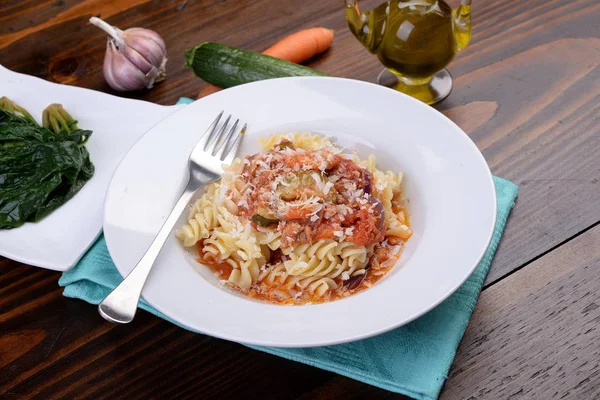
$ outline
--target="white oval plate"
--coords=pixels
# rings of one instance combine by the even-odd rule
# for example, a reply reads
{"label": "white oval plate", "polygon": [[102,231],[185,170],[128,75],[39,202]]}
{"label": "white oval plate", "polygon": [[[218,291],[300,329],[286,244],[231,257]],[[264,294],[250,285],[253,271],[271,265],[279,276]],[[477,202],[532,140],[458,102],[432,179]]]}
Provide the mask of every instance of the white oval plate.
{"label": "white oval plate", "polygon": [[162,106],[148,102],[123,98],[87,89],[45,81],[39,78],[10,71],[0,65],[0,96],[6,96],[27,110],[39,120],[45,107],[53,103],[60,103],[78,120],[80,128],[92,130],[92,135],[86,145],[95,168],[94,175],[73,198],[38,222],[25,224],[15,229],[0,229],[0,255],[22,263],[63,272],[74,266],[102,232],[104,197],[111,178],[121,159],[140,137],[157,123],[185,106]]}
{"label": "white oval plate", "polygon": [[343,343],[379,334],[409,322],[436,306],[457,289],[475,269],[490,242],[496,218],[496,199],[491,173],[481,153],[464,132],[446,117],[417,100],[380,86],[354,80],[309,77],[275,79],[235,87],[199,100],[161,122],[144,136],[124,158],[113,177],[106,197],[104,231],[109,251],[120,273],[126,276],[146,250],[179,196],[187,179],[187,158],[192,148],[218,113],[223,109],[249,123],[249,129],[240,151],[241,155],[257,152],[257,137],[284,131],[311,131],[333,136],[342,145],[364,157],[376,153],[380,168],[403,172],[414,234],[397,265],[374,287],[339,301],[307,306],[279,306],[249,299],[219,285],[217,278],[195,261],[172,234],[153,268],[143,292],[143,298],[162,313],[186,326],[213,336],[249,344],[282,347],[306,347]]}

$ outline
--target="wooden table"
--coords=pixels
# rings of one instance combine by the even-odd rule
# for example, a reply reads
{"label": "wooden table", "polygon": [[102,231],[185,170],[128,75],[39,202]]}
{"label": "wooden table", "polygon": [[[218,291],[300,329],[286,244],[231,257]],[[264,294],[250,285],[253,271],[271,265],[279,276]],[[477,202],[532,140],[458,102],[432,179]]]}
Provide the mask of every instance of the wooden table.
{"label": "wooden table", "polygon": [[[478,304],[440,398],[445,399],[501,399],[600,398],[600,132],[600,2],[596,0],[474,0],[473,42],[449,67],[455,78],[454,92],[437,107],[463,128],[482,150],[493,172],[520,185],[520,194]],[[89,303],[63,298],[57,283],[60,274],[1,259],[0,264],[0,398],[94,398],[98,397],[159,398],[259,397],[264,398],[391,398],[399,396],[331,373],[249,349],[241,345],[188,332],[141,311],[133,324],[118,327],[103,321]],[[121,0],[3,0],[0,4],[0,63],[9,68],[56,82],[110,92],[101,75],[106,35],[86,22],[93,14],[121,27],[142,26],[156,30],[165,38],[169,52],[168,79],[149,92],[126,95],[164,104],[172,104],[181,96],[193,97],[204,84],[183,66],[185,49],[204,41],[218,41],[259,52],[286,34],[302,28],[322,25],[338,31],[333,49],[309,64],[331,75],[373,81],[381,67],[376,58],[368,55],[347,29],[340,0],[236,0],[177,1]]]}

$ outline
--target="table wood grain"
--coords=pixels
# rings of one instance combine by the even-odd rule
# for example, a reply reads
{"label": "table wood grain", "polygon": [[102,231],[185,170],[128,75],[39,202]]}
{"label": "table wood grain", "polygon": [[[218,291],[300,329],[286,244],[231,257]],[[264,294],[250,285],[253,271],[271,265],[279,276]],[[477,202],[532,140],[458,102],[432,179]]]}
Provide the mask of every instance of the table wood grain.
{"label": "table wood grain", "polygon": [[441,399],[489,398],[494,399],[521,398],[563,398],[600,399],[600,286],[600,226],[596,226],[578,237],[520,270],[483,292],[462,343]]}
{"label": "table wood grain", "polygon": [[[493,172],[520,185],[520,193],[479,303],[441,396],[448,399],[527,398],[596,398],[600,396],[598,322],[600,249],[600,117],[600,3],[596,0],[474,0],[473,5],[473,42],[449,67],[456,80],[452,95],[436,107],[463,128],[481,149]],[[0,398],[110,398],[120,396],[135,398],[195,398],[257,396],[265,398],[386,398],[399,396],[340,376],[245,348],[240,345],[187,332],[142,311],[130,326],[116,327],[100,319],[92,305],[62,297],[57,274],[4,259],[0,260]],[[120,27],[141,26],[158,31],[166,40],[169,56],[167,80],[148,91],[118,95],[172,105],[181,96],[194,97],[204,84],[183,66],[185,49],[204,41],[217,41],[259,52],[284,35],[310,26],[325,26],[337,30],[333,49],[308,64],[334,76],[373,81],[382,66],[353,39],[345,24],[341,0],[290,0],[279,2],[264,0],[157,1],[141,0],[5,0],[0,3],[0,63],[10,69],[53,81],[113,93],[101,77],[106,35],[86,22],[90,16],[99,16]],[[366,9],[379,1],[368,0]]]}

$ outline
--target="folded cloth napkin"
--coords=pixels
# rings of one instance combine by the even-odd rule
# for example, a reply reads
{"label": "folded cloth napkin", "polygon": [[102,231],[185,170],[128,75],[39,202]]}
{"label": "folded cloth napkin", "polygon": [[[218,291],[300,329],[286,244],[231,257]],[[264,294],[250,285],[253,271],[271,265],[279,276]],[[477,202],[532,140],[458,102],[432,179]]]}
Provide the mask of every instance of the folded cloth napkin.
{"label": "folded cloth napkin", "polygon": [[[517,195],[518,187],[509,181],[494,176],[497,198],[497,221],[491,243],[478,267],[465,283],[452,295],[437,307],[413,322],[379,336],[344,344],[325,347],[294,349],[248,346],[255,349],[324,369],[388,390],[410,396],[416,399],[437,399],[446,378],[462,336],[467,326],[504,229],[509,214]],[[96,305],[123,280],[108,254],[104,238],[100,237],[76,266],[62,275],[58,283],[64,287],[63,296],[80,299]],[[141,299],[139,307],[184,328],[189,329],[170,319]]]}

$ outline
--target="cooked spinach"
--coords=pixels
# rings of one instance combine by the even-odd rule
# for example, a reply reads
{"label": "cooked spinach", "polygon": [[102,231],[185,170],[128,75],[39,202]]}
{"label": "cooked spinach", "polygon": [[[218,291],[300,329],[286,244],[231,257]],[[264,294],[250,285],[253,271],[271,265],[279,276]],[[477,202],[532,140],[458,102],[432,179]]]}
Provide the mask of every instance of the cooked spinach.
{"label": "cooked spinach", "polygon": [[87,150],[84,145],[92,131],[78,129],[76,121],[58,104],[50,105],[43,113],[43,126],[39,126],[27,111],[3,97],[0,101],[0,229],[8,229],[18,227],[29,221],[38,221],[72,198],[94,174],[94,168]]}

